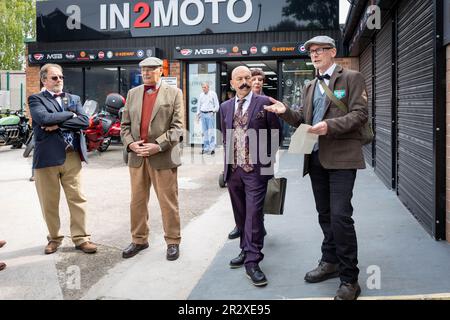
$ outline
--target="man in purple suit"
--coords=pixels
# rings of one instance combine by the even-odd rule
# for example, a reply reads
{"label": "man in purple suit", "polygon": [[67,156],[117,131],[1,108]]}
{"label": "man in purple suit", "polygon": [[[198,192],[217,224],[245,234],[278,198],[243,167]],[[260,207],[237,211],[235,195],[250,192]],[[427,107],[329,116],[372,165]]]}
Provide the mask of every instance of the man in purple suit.
{"label": "man in purple suit", "polygon": [[240,233],[240,243],[241,253],[235,258],[230,261],[230,268],[237,268],[245,265],[247,275],[255,286],[263,286],[267,285],[267,280],[259,265],[264,256],[262,252],[264,241],[263,207],[268,181],[273,175],[273,165],[276,153],[281,140],[280,133],[280,123],[275,115],[264,110],[264,106],[273,104],[268,98],[253,94],[251,90],[251,72],[247,67],[241,66],[234,69],[232,73],[231,86],[236,90],[236,97],[225,101],[220,107],[221,125],[225,154],[224,177],[227,184],[232,204],[235,221]]}

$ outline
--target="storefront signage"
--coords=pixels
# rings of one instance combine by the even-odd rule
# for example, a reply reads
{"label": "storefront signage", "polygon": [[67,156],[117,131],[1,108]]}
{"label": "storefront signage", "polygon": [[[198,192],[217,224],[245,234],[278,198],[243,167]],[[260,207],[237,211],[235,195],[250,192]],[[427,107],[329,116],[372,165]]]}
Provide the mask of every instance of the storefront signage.
{"label": "storefront signage", "polygon": [[98,39],[183,35],[190,34],[203,34],[240,32],[283,31],[323,29],[339,29],[338,18],[339,7],[338,0],[321,0],[320,5],[316,5],[316,0],[295,1],[289,0],[146,0],[139,1],[125,0],[104,0],[100,1],[84,0],[37,1],[37,40],[41,42]]}
{"label": "storefront signage", "polygon": [[63,51],[55,51],[49,52],[45,51],[35,52],[30,52],[28,56],[28,60],[30,64],[59,63],[84,62],[89,62],[100,61],[104,62],[127,61],[140,61],[147,57],[152,57],[159,56],[159,50],[153,47],[148,48],[138,48],[116,49],[94,49]]}
{"label": "storefront signage", "polygon": [[250,57],[279,57],[286,56],[293,57],[302,55],[306,56],[307,52],[302,43],[284,43],[268,44],[264,43],[264,44],[231,45],[209,46],[195,46],[177,47],[174,51],[174,58],[179,60],[208,59],[212,59]]}

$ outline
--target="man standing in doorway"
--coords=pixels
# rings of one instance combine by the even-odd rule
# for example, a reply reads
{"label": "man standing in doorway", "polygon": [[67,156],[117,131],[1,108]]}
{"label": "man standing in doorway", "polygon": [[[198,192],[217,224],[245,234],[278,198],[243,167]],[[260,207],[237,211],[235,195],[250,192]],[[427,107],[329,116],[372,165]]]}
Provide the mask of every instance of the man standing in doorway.
{"label": "man standing in doorway", "polygon": [[233,70],[231,84],[236,91],[236,97],[226,101],[220,106],[221,126],[225,153],[224,176],[229,192],[236,224],[240,231],[240,245],[241,251],[237,257],[231,260],[229,264],[230,268],[238,268],[245,265],[246,273],[255,286],[264,286],[268,283],[266,277],[260,268],[259,264],[263,259],[264,231],[263,206],[269,180],[273,175],[273,166],[276,153],[280,140],[280,121],[272,114],[264,110],[264,106],[270,104],[270,100],[266,97],[256,95],[251,92],[251,72],[247,67],[239,66]]}
{"label": "man standing in doorway", "polygon": [[148,207],[151,186],[153,185],[160,205],[167,249],[166,258],[171,261],[179,258],[179,245],[181,240],[178,195],[177,167],[181,165],[181,150],[179,144],[182,140],[183,130],[183,100],[181,90],[170,86],[161,81],[162,71],[162,62],[159,58],[149,57],[140,62],[141,71],[144,84],[132,89],[128,93],[122,117],[121,130],[122,141],[128,152],[128,162],[131,184],[131,200],[130,209],[132,242],[122,253],[123,258],[130,258],[149,246],[148,241],[149,232],[148,223],[149,214]]}
{"label": "man standing in doorway", "polygon": [[[361,291],[358,281],[357,239],[352,217],[353,209],[351,202],[357,169],[365,168],[361,142],[361,128],[368,119],[367,93],[364,78],[361,73],[344,69],[334,61],[337,52],[334,40],[327,36],[317,36],[306,42],[305,46],[318,73],[315,80],[311,81],[305,88],[303,94],[304,107],[295,111],[274,100],[274,105],[266,107],[266,110],[276,113],[285,121],[291,125],[297,127],[304,123],[312,125],[309,132],[319,135],[319,142],[315,145],[311,155],[305,155],[303,175],[310,175],[320,225],[324,235],[321,249],[322,255],[318,267],[305,274],[305,281],[312,283],[320,282],[335,277],[340,277],[341,283],[335,297],[336,300],[356,300]],[[347,106],[348,112],[340,109],[326,95],[333,95]],[[330,90],[329,94],[324,90]]]}
{"label": "man standing in doorway", "polygon": [[90,236],[86,230],[86,217],[87,201],[81,190],[81,176],[82,162],[87,160],[87,152],[84,135],[81,130],[87,128],[89,124],[89,119],[82,107],[80,97],[63,92],[64,78],[61,66],[54,64],[45,64],[40,71],[40,78],[45,88],[40,93],[29,96],[28,102],[33,122],[33,132],[36,143],[33,154],[33,164],[35,184],[43,215],[49,231],[48,243],[44,250],[45,254],[51,254],[57,251],[64,237],[60,233],[59,203],[61,186],[63,186],[70,212],[70,225],[71,237],[76,249],[81,250],[86,253],[93,253],[97,252],[97,246],[90,241]]}
{"label": "man standing in doorway", "polygon": [[215,125],[216,119],[215,115],[219,109],[219,103],[217,95],[215,92],[209,89],[209,84],[205,82],[202,85],[202,92],[199,97],[198,102],[199,104],[197,114],[197,119],[201,120],[203,140],[203,145],[201,153],[203,154],[205,153],[213,155],[215,152],[216,139],[215,130]]}

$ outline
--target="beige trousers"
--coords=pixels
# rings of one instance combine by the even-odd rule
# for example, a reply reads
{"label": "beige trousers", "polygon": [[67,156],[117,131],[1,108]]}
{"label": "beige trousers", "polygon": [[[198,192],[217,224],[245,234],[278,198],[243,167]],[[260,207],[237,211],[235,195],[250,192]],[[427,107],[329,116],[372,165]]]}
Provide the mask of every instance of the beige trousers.
{"label": "beige trousers", "polygon": [[89,240],[90,235],[86,231],[86,211],[87,201],[81,190],[80,179],[81,181],[81,161],[78,152],[70,152],[66,154],[66,160],[63,165],[37,169],[34,172],[36,188],[45,222],[49,231],[48,240],[51,241],[61,242],[64,236],[60,234],[59,199],[60,201],[60,186],[63,187],[70,213],[70,224],[71,238],[75,245],[79,245]]}
{"label": "beige trousers", "polygon": [[167,244],[179,244],[181,240],[180,231],[180,222],[178,198],[177,168],[156,170],[149,165],[148,160],[144,160],[139,168],[129,167],[131,184],[131,205],[130,203],[132,241],[137,244],[143,244],[148,242],[149,229],[148,224],[149,215],[148,206],[151,185],[153,184],[156,195],[158,199],[162,214],[162,219],[165,236],[165,240]]}

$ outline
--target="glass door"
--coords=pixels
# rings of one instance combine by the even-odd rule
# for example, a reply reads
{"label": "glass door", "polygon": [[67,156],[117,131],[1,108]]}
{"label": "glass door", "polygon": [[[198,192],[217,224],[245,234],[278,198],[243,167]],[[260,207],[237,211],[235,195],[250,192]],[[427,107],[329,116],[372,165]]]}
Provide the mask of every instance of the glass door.
{"label": "glass door", "polygon": [[[286,60],[281,63],[282,84],[281,87],[281,101],[286,104],[292,109],[297,110],[303,106],[302,96],[304,87],[314,78],[315,71],[314,67],[310,61],[305,59],[299,59],[297,60]],[[295,131],[297,129],[284,122],[283,123],[283,139],[282,146],[285,147],[289,146],[291,136]]]}
{"label": "glass door", "polygon": [[[198,63],[190,63],[188,66],[188,78],[187,99],[189,128],[188,126],[189,134],[189,144],[202,144],[202,130],[200,121],[197,120],[198,100],[199,97],[202,92],[202,83],[208,83],[210,90],[216,90],[217,68],[216,62],[202,62]],[[217,114],[215,114],[216,118]],[[216,124],[217,118],[215,122]]]}

